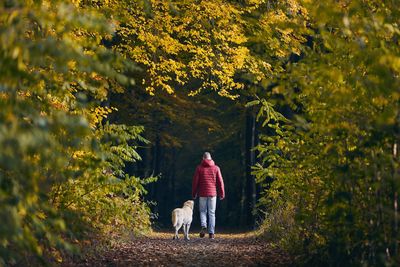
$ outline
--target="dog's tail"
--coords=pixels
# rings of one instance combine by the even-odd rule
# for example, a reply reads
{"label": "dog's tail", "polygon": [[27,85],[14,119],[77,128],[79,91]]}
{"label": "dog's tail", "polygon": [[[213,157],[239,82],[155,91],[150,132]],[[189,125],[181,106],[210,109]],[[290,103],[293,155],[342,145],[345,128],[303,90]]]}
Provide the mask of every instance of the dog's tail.
{"label": "dog's tail", "polygon": [[174,210],[172,213],[171,217],[172,221],[173,228],[174,227],[176,227],[177,223],[177,212]]}

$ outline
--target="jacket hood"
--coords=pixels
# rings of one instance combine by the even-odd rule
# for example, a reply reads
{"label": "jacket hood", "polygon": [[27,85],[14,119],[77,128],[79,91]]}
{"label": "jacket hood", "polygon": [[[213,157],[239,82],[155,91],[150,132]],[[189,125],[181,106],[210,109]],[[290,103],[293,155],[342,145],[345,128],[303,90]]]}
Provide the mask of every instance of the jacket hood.
{"label": "jacket hood", "polygon": [[210,167],[215,165],[214,161],[212,160],[203,159],[201,165],[205,167]]}

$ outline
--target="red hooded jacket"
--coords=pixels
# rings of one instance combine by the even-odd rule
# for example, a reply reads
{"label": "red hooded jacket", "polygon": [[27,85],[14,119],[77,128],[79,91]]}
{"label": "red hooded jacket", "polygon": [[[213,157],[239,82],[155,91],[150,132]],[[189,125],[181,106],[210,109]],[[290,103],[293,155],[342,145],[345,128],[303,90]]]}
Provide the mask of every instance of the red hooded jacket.
{"label": "red hooded jacket", "polygon": [[193,179],[192,188],[192,197],[195,198],[198,196],[201,197],[210,197],[217,196],[220,198],[225,198],[224,184],[220,169],[214,162],[213,160],[204,159],[201,164],[197,166]]}

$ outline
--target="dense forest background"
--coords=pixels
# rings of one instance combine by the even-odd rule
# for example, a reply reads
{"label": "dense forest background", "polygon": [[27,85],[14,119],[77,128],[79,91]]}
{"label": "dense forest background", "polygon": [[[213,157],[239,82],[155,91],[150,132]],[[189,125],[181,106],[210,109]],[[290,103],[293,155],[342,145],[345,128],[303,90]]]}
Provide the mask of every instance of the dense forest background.
{"label": "dense forest background", "polygon": [[6,0],[0,2],[0,218],[0,265],[56,264],[78,253],[88,239],[101,243],[118,233],[138,235],[169,226],[169,212],[190,197],[192,175],[204,151],[210,151],[223,172],[228,197],[219,203],[217,228],[258,229],[260,237],[289,252],[299,266],[397,266],[399,262],[399,164],[400,12],[397,1],[356,0],[352,1],[270,0],[137,0],[133,1],[117,0],[40,0],[36,1]]}
{"label": "dense forest background", "polygon": [[[155,217],[154,224],[156,228],[170,228],[170,214],[173,209],[181,206],[183,202],[191,198],[192,179],[196,166],[201,162],[203,151],[210,151],[215,161],[222,169],[227,194],[226,201],[218,203],[218,226],[223,229],[242,229],[255,227],[255,216],[251,213],[255,206],[251,204],[252,190],[256,189],[255,180],[250,168],[246,169],[246,152],[253,148],[255,143],[250,147],[246,140],[250,138],[256,139],[255,117],[247,118],[244,105],[237,104],[231,100],[222,98],[216,94],[209,94],[205,96],[196,96],[186,100],[187,106],[180,104],[180,106],[173,103],[174,99],[168,99],[172,102],[164,102],[160,99],[154,99],[150,100],[161,109],[168,109],[172,113],[171,117],[160,118],[162,113],[157,113],[150,119],[150,123],[143,120],[146,114],[126,113],[127,107],[122,105],[125,96],[117,96],[111,99],[111,105],[115,106],[126,114],[114,113],[111,119],[119,123],[129,124],[130,121],[138,121],[148,129],[144,135],[152,143],[137,149],[143,161],[127,165],[127,172],[137,176],[146,177],[153,175],[159,177],[157,182],[148,185],[149,194],[145,195],[147,200],[154,201],[152,208]],[[250,180],[250,186],[245,182],[248,176]],[[195,220],[194,225],[198,224],[199,220]],[[194,218],[198,217],[197,211]],[[250,212],[245,211],[250,208]]]}

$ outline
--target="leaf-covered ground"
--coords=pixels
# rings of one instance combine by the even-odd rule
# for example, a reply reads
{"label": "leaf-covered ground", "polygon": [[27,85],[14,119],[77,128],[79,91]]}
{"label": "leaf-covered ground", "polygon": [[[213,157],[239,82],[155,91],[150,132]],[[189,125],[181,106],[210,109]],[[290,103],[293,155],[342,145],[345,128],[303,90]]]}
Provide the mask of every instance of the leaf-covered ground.
{"label": "leaf-covered ground", "polygon": [[253,234],[239,233],[241,234],[218,234],[214,240],[207,238],[200,239],[197,232],[192,233],[189,241],[183,240],[181,235],[179,240],[172,240],[173,232],[167,233],[156,232],[147,237],[135,238],[128,241],[115,243],[107,252],[86,259],[75,265],[82,266],[209,266],[286,266],[290,265],[289,257],[278,249],[269,244],[255,238]]}

